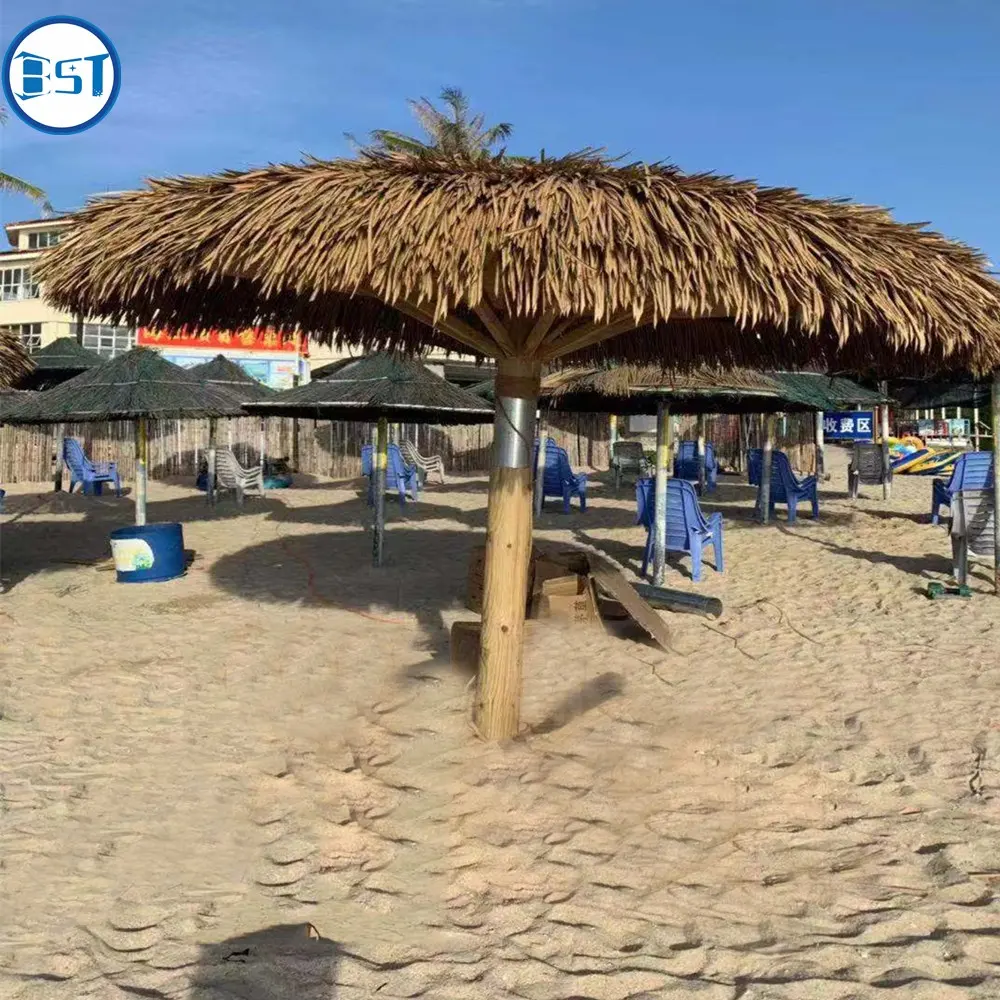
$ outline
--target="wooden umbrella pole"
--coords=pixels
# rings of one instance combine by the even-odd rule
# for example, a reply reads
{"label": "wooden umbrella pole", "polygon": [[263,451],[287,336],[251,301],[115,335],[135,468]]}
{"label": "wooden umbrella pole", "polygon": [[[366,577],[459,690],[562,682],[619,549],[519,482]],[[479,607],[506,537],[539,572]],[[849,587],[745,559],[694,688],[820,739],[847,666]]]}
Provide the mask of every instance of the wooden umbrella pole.
{"label": "wooden umbrella pole", "polygon": [[[891,495],[891,481],[889,477],[890,462],[889,451],[889,407],[887,403],[881,405],[881,424],[880,428],[881,436],[881,452],[883,471],[883,499],[888,500]],[[880,386],[883,396],[887,396],[887,383],[883,381]]]}
{"label": "wooden umbrella pole", "polygon": [[546,459],[547,409],[544,403],[539,405],[537,427],[538,452],[536,456],[536,466],[534,472],[534,516],[539,517],[542,512],[544,504],[544,479]]}
{"label": "wooden umbrella pole", "polygon": [[532,445],[541,369],[540,362],[518,358],[505,358],[498,361],[495,395],[494,445],[488,508],[476,722],[482,737],[492,740],[511,738],[518,734],[522,678],[523,632],[529,584],[532,523]]}
{"label": "wooden umbrella pole", "polygon": [[378,567],[382,566],[383,556],[385,518],[385,502],[388,454],[388,425],[386,417],[380,417],[377,424],[376,443],[374,454],[372,482],[374,495],[373,500],[374,513],[373,532],[373,566]]}
{"label": "wooden umbrella pole", "polygon": [[135,474],[136,496],[135,522],[138,527],[146,525],[147,489],[147,426],[145,417],[139,417],[136,422],[135,460],[136,470]]}
{"label": "wooden umbrella pole", "polygon": [[823,411],[817,411],[815,415],[815,459],[817,480],[822,481],[825,471],[825,441],[824,418],[825,416]]}
{"label": "wooden umbrella pole", "polygon": [[699,414],[697,418],[697,450],[698,472],[698,486],[699,494],[704,492],[706,481],[706,414]]}
{"label": "wooden umbrella pole", "polygon": [[972,428],[972,432],[974,447],[976,451],[980,451],[980,432],[979,430],[980,414],[978,406],[973,408]]}
{"label": "wooden umbrella pole", "polygon": [[618,415],[611,415],[609,418],[609,447],[613,456],[613,449],[619,438],[618,421]]}
{"label": "wooden umbrella pole", "polygon": [[216,418],[209,418],[209,436],[207,460],[208,467],[206,487],[208,504],[214,505],[216,501],[216,471],[217,455],[216,451],[217,423]]}
{"label": "wooden umbrella pole", "polygon": [[668,472],[671,450],[671,422],[668,402],[659,401],[657,413],[657,429],[654,502],[654,557],[653,564],[655,585],[662,586],[665,576]]}
{"label": "wooden umbrella pole", "polygon": [[760,516],[762,523],[767,524],[770,518],[770,503],[772,464],[775,430],[775,414],[768,414],[765,419],[765,437],[762,452],[761,481],[760,490],[760,501],[761,505]]}
{"label": "wooden umbrella pole", "polygon": [[1000,500],[1000,433],[1000,369],[994,373],[992,385],[992,437],[993,459],[993,516],[994,554],[994,576],[996,593],[1000,597]]}

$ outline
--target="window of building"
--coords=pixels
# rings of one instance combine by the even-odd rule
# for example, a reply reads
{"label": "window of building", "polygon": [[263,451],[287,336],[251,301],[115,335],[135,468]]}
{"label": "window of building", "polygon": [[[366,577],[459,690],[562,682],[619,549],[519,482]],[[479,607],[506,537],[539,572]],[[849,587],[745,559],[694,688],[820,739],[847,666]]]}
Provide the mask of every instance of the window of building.
{"label": "window of building", "polygon": [[58,231],[43,231],[39,232],[33,232],[28,234],[28,249],[42,249],[56,245],[60,241],[62,233]]}
{"label": "window of building", "polygon": [[40,297],[38,284],[33,281],[30,268],[26,267],[10,267],[0,269],[0,301],[18,301]]}
{"label": "window of building", "polygon": [[30,354],[41,348],[42,323],[29,323],[9,325],[2,328],[5,332],[13,332],[17,334],[22,344]]}
{"label": "window of building", "polygon": [[95,351],[105,357],[111,358],[128,351],[135,345],[136,333],[134,329],[129,327],[103,324],[85,324],[83,328],[83,346]]}

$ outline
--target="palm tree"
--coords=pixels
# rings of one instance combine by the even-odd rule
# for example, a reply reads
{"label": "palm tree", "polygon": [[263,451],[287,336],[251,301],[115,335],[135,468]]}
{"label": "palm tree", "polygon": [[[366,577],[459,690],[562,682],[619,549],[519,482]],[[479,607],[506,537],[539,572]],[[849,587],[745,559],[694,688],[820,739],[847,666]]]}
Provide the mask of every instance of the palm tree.
{"label": "palm tree", "polygon": [[[43,190],[27,182],[7,173],[0,171],[0,192],[19,194],[29,198],[39,205],[44,215],[52,214],[52,206]],[[8,118],[8,110],[0,105],[0,125],[5,124]]]}
{"label": "palm tree", "polygon": [[428,137],[426,141],[389,130],[378,129],[370,132],[370,145],[361,145],[348,133],[347,138],[364,152],[402,152],[417,156],[437,155],[441,154],[474,160],[505,155],[504,149],[496,147],[511,136],[514,127],[506,121],[486,128],[484,114],[470,116],[469,101],[460,88],[445,87],[441,92],[439,100],[447,107],[442,111],[426,98],[408,101],[410,109]]}

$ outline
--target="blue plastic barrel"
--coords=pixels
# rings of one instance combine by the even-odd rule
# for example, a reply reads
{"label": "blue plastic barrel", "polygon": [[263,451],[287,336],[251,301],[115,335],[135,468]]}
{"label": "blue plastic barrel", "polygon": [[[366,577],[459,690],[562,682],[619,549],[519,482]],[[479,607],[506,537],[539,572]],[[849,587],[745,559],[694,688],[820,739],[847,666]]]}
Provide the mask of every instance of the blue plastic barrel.
{"label": "blue plastic barrel", "polygon": [[178,523],[157,523],[141,526],[122,527],[111,532],[111,545],[118,583],[160,582],[176,578],[184,574],[186,567],[182,526]]}

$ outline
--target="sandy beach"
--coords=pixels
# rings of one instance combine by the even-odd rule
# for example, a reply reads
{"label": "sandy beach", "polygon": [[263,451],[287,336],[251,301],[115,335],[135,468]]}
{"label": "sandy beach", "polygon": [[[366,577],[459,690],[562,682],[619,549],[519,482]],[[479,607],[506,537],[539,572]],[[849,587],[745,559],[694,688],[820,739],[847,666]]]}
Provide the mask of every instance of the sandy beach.
{"label": "sandy beach", "polygon": [[[358,998],[585,1000],[691,997],[697,1000],[986,1000],[1000,995],[1000,654],[990,569],[974,567],[972,600],[928,601],[925,585],[951,572],[947,529],[929,525],[930,479],[897,477],[889,503],[872,486],[848,501],[844,453],[830,448],[819,522],[755,524],[752,488],[729,476],[703,507],[724,514],[726,572],[690,582],[686,557],[672,564],[667,585],[722,598],[721,620],[668,614],[674,648],[667,653],[634,636],[537,626],[526,651],[523,737],[508,746],[481,743],[471,729],[471,675],[450,666],[447,629],[462,618],[469,554],[484,536],[486,480],[467,478],[429,487],[418,505],[387,504],[386,567],[371,569],[367,510],[356,483],[320,482],[213,509],[188,486],[151,484],[149,521],[180,520],[195,558],[186,577],[160,585],[120,586],[106,564],[108,531],[132,520],[132,498],[66,496],[37,487],[10,487],[0,529],[0,656],[0,1000],[146,997],[155,1000],[354,1000]],[[537,536],[595,546],[636,573],[643,548],[631,487],[616,495],[605,474],[593,481],[589,511],[563,516],[554,501],[535,527]]]}

